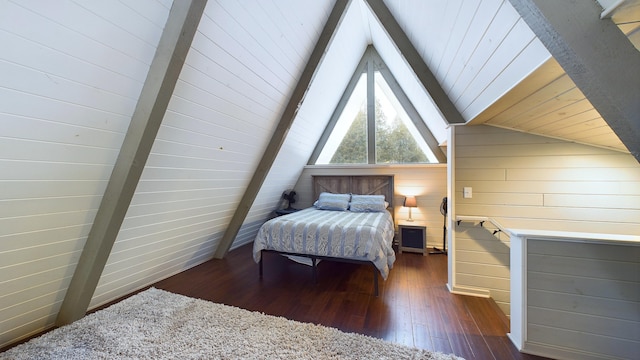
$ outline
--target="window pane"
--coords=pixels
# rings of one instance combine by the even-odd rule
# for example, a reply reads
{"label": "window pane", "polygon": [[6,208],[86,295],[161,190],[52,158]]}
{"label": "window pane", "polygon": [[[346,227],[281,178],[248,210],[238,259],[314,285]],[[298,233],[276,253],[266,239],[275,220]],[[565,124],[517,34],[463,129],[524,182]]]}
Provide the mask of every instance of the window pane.
{"label": "window pane", "polygon": [[[422,163],[439,162],[436,158],[400,102],[379,71],[375,71],[374,86],[375,102],[375,162],[381,164]],[[315,163],[316,164],[368,164],[368,142],[374,139],[368,139],[367,118],[367,73],[362,73],[356,85]]]}
{"label": "window pane", "polygon": [[[366,121],[366,74],[362,74],[340,116],[333,130],[315,163],[320,164],[361,163],[367,163],[367,144]],[[364,123],[361,122],[364,117]]]}
{"label": "window pane", "polygon": [[342,164],[367,163],[367,120],[366,103],[363,102],[359,111],[353,121],[349,129],[345,135],[330,162],[332,164]]}
{"label": "window pane", "polygon": [[[376,71],[375,76],[376,87],[375,92],[376,124],[376,163],[380,164],[385,163],[427,163],[429,161],[425,153],[425,149],[430,152],[427,145],[419,134],[403,109],[380,73]],[[416,139],[421,140],[423,147],[419,143]],[[410,127],[414,129],[414,133],[410,129]]]}

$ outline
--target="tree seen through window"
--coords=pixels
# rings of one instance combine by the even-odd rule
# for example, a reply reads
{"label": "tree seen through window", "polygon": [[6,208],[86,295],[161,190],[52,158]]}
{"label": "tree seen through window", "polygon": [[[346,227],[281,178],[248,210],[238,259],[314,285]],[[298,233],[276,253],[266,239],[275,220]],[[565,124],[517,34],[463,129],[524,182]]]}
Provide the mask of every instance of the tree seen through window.
{"label": "tree seen through window", "polygon": [[[376,115],[375,119],[376,135],[376,164],[388,163],[400,164],[405,163],[427,163],[428,159],[401,119],[397,116],[390,121],[382,110],[380,102],[376,98]],[[367,163],[367,127],[366,108],[363,104],[331,160],[331,164],[350,164]]]}
{"label": "tree seen through window", "polygon": [[441,157],[435,152],[441,152],[435,139],[421,117],[375,50],[370,46],[365,53],[336,108],[309,161],[310,164],[398,164],[439,162]]}

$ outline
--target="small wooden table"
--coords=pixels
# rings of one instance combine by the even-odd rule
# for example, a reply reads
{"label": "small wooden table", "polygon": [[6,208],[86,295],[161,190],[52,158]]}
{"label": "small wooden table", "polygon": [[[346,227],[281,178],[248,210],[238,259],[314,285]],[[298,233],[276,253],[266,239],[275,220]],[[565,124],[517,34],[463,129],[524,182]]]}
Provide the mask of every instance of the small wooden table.
{"label": "small wooden table", "polygon": [[416,252],[425,255],[427,254],[426,247],[426,226],[418,224],[414,222],[404,222],[398,225],[399,241],[399,253],[406,252]]}

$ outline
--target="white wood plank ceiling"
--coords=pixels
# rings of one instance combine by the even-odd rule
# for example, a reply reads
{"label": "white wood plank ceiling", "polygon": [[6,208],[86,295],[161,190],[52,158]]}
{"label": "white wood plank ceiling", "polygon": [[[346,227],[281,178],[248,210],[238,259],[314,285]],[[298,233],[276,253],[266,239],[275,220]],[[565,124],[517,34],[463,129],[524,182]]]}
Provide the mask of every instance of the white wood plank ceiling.
{"label": "white wood plank ceiling", "polygon": [[[627,152],[623,143],[549,53],[508,1],[495,0],[473,1],[386,1],[387,5],[411,41],[464,118],[471,124],[485,124]],[[353,33],[348,44],[332,47],[329,51],[340,51],[342,61],[339,67],[331,67],[331,82],[325,85],[313,84],[313,88],[328,86],[329,88],[318,91],[326,94],[336,88],[343,89],[347,72],[339,71],[352,68],[358,53],[363,51],[364,41],[375,46],[438,140],[444,141],[447,123],[432,103],[429,96],[409,68],[394,44],[369,10],[363,0],[354,0],[352,6],[358,9],[360,19],[349,15],[341,25],[342,31]],[[608,15],[636,46],[640,48],[640,0],[625,1]],[[323,123],[325,119],[314,114],[315,121]],[[323,105],[334,104],[327,100]]]}
{"label": "white wood plank ceiling", "polygon": [[[565,72],[555,59],[551,58],[478,116],[471,120],[472,124],[485,124],[601,147],[628,153],[629,151],[596,109]],[[640,0],[619,1],[602,0],[603,16],[609,17],[628,38],[635,47],[640,50]],[[639,102],[640,100],[640,89],[635,89]],[[635,68],[628,71],[640,71]]]}

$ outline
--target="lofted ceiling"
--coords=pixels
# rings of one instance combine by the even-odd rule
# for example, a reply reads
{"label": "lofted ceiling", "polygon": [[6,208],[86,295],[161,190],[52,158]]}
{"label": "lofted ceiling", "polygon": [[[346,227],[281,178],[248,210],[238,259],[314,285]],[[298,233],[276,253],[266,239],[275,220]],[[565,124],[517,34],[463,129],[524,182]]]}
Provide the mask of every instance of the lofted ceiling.
{"label": "lofted ceiling", "polygon": [[[385,1],[386,5],[414,47],[466,122],[471,125],[485,124],[629,153],[629,150],[583,93],[544,46],[509,2],[495,0],[479,2],[450,1],[444,2],[420,1]],[[368,44],[372,44],[380,54],[438,141],[443,142],[449,122],[429,96],[429,92],[416,76],[399,50],[398,39],[391,38],[364,0],[355,0],[340,25],[339,35],[356,41],[346,51],[344,42],[336,41],[339,45],[330,47],[328,53],[337,46],[345,60],[358,58]],[[640,0],[636,0],[607,4],[603,1],[603,16],[611,19],[636,47],[640,49]],[[342,72],[342,78],[333,77],[326,85],[340,90],[347,84],[346,72]],[[352,59],[350,64],[342,62],[343,67],[354,68],[356,63]],[[331,73],[326,67],[318,72]]]}
{"label": "lofted ceiling", "polygon": [[[628,153],[629,151],[600,114],[554,58],[550,59],[533,72],[496,102],[472,120],[470,124],[484,124],[591,145]],[[613,4],[607,4],[602,0],[603,16],[609,17],[627,37],[636,49],[640,49],[640,0],[622,2],[607,1]],[[607,11],[607,6],[611,6]]]}
{"label": "lofted ceiling", "polygon": [[[384,1],[386,6],[404,34],[389,34],[388,20],[380,21],[370,5],[376,1],[353,0],[346,11],[306,96],[294,125],[309,121],[325,125],[339,97],[325,97],[320,101],[312,94],[336,92],[339,96],[345,88],[358,62],[368,45],[373,45],[436,139],[441,143],[445,142],[449,123],[459,123],[456,117],[464,122],[473,119],[529,74],[549,59],[550,55],[507,0],[490,0],[482,2],[454,1],[441,2],[429,1]],[[404,52],[409,47],[413,48],[419,57],[418,61],[432,73],[435,80],[426,84],[424,78],[416,74],[416,60],[411,61]],[[453,114],[443,109],[443,105],[432,97],[435,90],[441,91],[456,108]]]}
{"label": "lofted ceiling", "polygon": [[596,146],[602,147],[624,152],[628,152],[626,147],[590,102],[555,60],[551,58],[544,64],[473,120],[472,124],[484,124]]}

